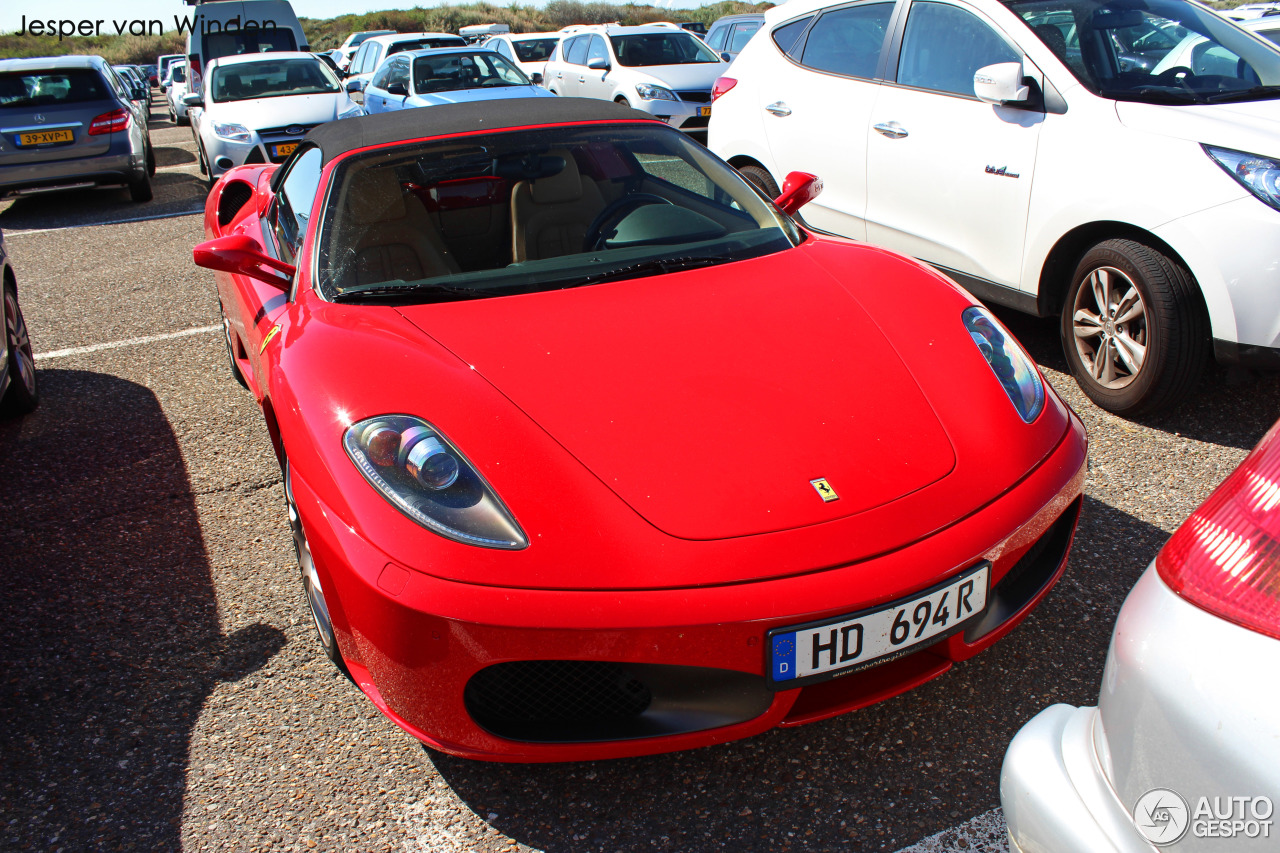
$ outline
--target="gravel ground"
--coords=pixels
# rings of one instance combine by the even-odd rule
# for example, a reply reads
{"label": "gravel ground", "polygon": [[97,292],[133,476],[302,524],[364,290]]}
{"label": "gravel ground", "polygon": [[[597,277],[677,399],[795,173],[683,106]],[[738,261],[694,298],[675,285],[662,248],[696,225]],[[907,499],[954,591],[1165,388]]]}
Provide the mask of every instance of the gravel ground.
{"label": "gravel ground", "polygon": [[[6,580],[0,615],[8,629],[0,659],[0,850],[700,851],[891,851],[928,838],[928,850],[979,849],[999,833],[998,811],[966,839],[945,830],[998,807],[998,771],[1004,748],[1020,724],[1050,702],[1093,703],[1112,622],[1124,596],[1167,536],[1239,461],[1280,413],[1280,379],[1210,370],[1196,399],[1175,413],[1140,424],[1109,416],[1088,403],[1065,374],[1054,324],[1001,312],[1085,422],[1093,441],[1086,504],[1068,573],[1040,608],[997,647],[905,696],[823,723],[685,753],[607,762],[527,766],[478,764],[428,751],[387,721],[319,653],[306,617],[285,518],[279,474],[253,400],[228,377],[217,333],[39,361],[43,405],[23,420],[0,422],[0,552]],[[157,123],[155,137],[174,196],[131,206],[111,190],[0,203],[37,353],[207,326],[217,320],[211,277],[190,265],[189,247],[202,238],[199,216],[69,229],[61,226],[199,208],[201,198],[191,169],[189,131]]]}

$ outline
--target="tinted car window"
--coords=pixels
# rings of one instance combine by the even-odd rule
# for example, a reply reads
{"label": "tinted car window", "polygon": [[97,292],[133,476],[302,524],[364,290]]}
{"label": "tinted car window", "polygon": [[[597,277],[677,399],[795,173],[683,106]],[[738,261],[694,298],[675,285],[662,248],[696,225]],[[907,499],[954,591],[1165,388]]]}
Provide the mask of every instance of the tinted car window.
{"label": "tinted car window", "polygon": [[287,51],[294,51],[298,49],[292,31],[287,28],[280,27],[273,29],[241,29],[206,34],[204,38],[205,49],[201,59],[205,62],[221,57],[257,53]]}
{"label": "tinted car window", "polygon": [[589,37],[581,36],[570,40],[565,55],[565,61],[571,64],[581,65],[585,65],[585,58],[587,49],[589,42]]}
{"label": "tinted car window", "polygon": [[973,78],[978,68],[997,63],[1019,61],[1022,57],[985,23],[969,12],[954,6],[931,2],[915,2],[908,17],[896,81],[904,85],[974,97]]}
{"label": "tinted car window", "polygon": [[535,39],[519,40],[513,42],[517,56],[521,62],[534,62],[547,60],[550,56],[558,43],[558,38],[546,38],[544,39]]}
{"label": "tinted car window", "polygon": [[91,69],[66,69],[62,70],[12,72],[0,73],[0,109],[37,107],[51,105],[105,100],[111,97],[109,89],[98,72]]}
{"label": "tinted car window", "polygon": [[427,93],[478,88],[531,85],[528,78],[501,56],[486,51],[472,54],[451,54],[417,57],[413,64],[414,90],[419,93]]}
{"label": "tinted car window", "polygon": [[873,78],[876,72],[886,31],[893,8],[892,3],[877,3],[835,10],[822,15],[814,25],[806,40],[801,59],[802,64],[818,70],[859,78]]}
{"label": "tinted car window", "polygon": [[619,64],[629,67],[637,67],[707,63],[717,63],[721,61],[720,57],[698,38],[685,32],[651,33],[609,37]]}
{"label": "tinted car window", "polygon": [[740,52],[754,34],[760,29],[760,22],[746,22],[737,25],[734,29],[732,36],[728,43],[727,52],[736,53]]}
{"label": "tinted car window", "polygon": [[400,52],[433,48],[456,47],[464,46],[468,43],[460,37],[435,37],[395,42],[387,47],[388,56]]}
{"label": "tinted car window", "polygon": [[713,27],[706,40],[708,45],[715,50],[719,51],[723,49],[724,42],[729,29],[728,25],[720,25],[722,26]]}
{"label": "tinted car window", "polygon": [[790,54],[798,46],[798,42],[813,17],[809,16],[783,25],[775,29],[772,33],[772,37],[775,43],[783,53]]}
{"label": "tinted car window", "polygon": [[608,56],[604,41],[600,36],[592,36],[588,48],[586,59],[586,63],[589,64],[594,60],[602,60],[608,63]]}

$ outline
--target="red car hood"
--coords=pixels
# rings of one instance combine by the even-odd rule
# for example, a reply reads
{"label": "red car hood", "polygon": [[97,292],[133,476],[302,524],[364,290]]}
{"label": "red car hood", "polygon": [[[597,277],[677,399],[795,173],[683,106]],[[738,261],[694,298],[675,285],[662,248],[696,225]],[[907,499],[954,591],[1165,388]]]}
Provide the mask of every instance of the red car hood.
{"label": "red car hood", "polygon": [[[550,434],[633,509],[660,530],[679,538],[707,540],[783,530],[833,520],[880,506],[944,478],[955,466],[955,452],[931,405],[884,334],[837,280],[807,252],[787,252],[707,269],[534,295],[402,308],[405,317],[468,364]],[[840,498],[826,503],[810,480],[824,478]]]}

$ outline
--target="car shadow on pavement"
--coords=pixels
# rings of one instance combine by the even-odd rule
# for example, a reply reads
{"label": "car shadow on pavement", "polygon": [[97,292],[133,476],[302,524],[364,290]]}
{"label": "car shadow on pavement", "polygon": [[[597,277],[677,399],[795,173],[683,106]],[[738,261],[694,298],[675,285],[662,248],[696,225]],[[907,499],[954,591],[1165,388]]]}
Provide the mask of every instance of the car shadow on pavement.
{"label": "car shadow on pavement", "polygon": [[45,230],[105,224],[174,215],[189,215],[202,212],[209,190],[199,175],[180,171],[157,172],[152,178],[154,200],[143,203],[132,202],[127,189],[111,187],[41,193],[0,202],[0,229],[7,233],[28,230]]}
{"label": "car shadow on pavement", "polygon": [[0,652],[0,802],[0,848],[53,850],[180,849],[189,742],[203,704],[218,682],[237,680],[263,666],[286,642],[280,630],[259,623],[224,637],[192,488],[175,435],[151,390],[112,376],[76,370],[40,370],[42,405],[26,418],[0,421],[0,562],[4,570],[0,617],[6,629]]}
{"label": "car shadow on pavement", "polygon": [[196,163],[198,159],[194,153],[178,146],[158,146],[153,147],[158,168],[190,164]]}
{"label": "car shadow on pavement", "polygon": [[[466,808],[504,836],[546,853],[577,851],[682,851],[724,849],[740,851],[897,850],[998,806],[998,779],[1004,751],[1015,732],[1035,714],[1052,703],[1095,704],[1114,618],[1129,591],[1169,535],[1164,530],[1088,496],[1067,572],[1035,612],[992,648],[914,690],[869,708],[794,729],[777,729],[746,740],[679,753],[613,761],[539,765],[478,763],[426,750],[428,758]],[[459,849],[433,827],[466,825],[437,798],[407,850]]]}

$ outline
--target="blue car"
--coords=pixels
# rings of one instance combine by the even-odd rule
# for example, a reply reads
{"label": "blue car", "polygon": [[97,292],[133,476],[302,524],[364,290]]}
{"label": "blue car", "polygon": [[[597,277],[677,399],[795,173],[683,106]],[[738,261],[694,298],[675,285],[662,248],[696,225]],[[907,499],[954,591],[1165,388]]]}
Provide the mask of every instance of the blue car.
{"label": "blue car", "polygon": [[536,85],[518,68],[494,51],[472,47],[427,49],[393,54],[379,68],[364,91],[364,109],[369,114],[454,103],[534,97],[556,97],[551,93]]}

